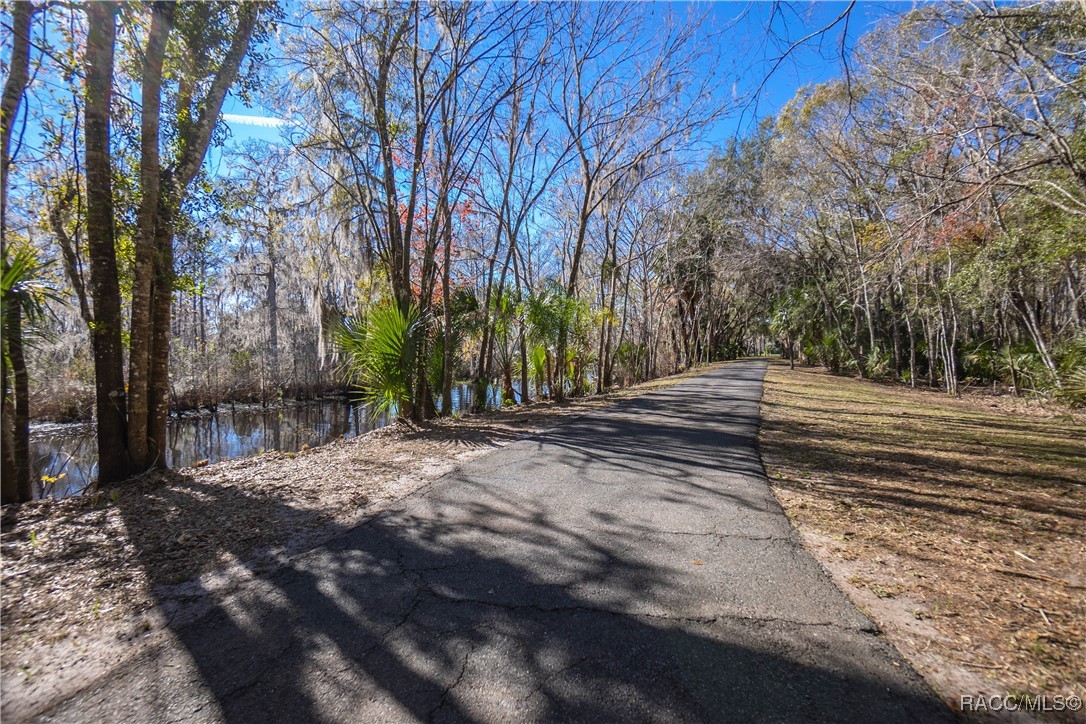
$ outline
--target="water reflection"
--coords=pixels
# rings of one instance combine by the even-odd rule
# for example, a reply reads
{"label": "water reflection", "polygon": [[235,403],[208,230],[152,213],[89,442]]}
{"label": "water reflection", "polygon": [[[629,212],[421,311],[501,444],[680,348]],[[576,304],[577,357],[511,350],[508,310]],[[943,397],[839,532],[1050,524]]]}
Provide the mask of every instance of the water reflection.
{"label": "water reflection", "polygon": [[[265,451],[297,452],[304,446],[315,447],[341,437],[354,437],[387,425],[396,415],[381,414],[375,420],[366,406],[345,398],[326,398],[321,400],[288,404],[272,408],[263,408],[258,405],[221,405],[216,413],[194,414],[169,418],[167,460],[170,467],[186,467],[203,460],[211,462],[255,455]],[[97,475],[97,444],[93,425],[88,423],[40,425],[32,428],[30,444],[38,497],[63,497],[82,492]],[[463,383],[453,389],[453,412],[470,409],[474,398],[473,386]],[[490,388],[487,395],[487,406],[493,409],[501,407],[500,391]]]}

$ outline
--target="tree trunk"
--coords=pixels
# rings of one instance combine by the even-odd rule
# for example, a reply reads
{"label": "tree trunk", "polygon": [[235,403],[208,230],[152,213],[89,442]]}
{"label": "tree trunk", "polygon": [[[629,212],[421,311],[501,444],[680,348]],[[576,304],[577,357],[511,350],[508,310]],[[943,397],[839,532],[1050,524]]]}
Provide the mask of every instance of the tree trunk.
{"label": "tree trunk", "polygon": [[14,406],[12,422],[13,435],[12,450],[17,498],[17,502],[29,501],[32,497],[29,443],[29,382],[24,350],[22,326],[22,305],[17,301],[10,304],[5,312],[8,317],[8,330],[7,349],[10,360],[13,380]]}
{"label": "tree trunk", "polygon": [[274,245],[270,243],[268,257],[269,265],[266,302],[268,313],[268,354],[271,383],[277,392],[280,384],[279,363],[278,317],[278,283]]}
{"label": "tree trunk", "polygon": [[[9,359],[5,359],[4,419],[4,457],[5,461],[3,499],[3,504],[27,502],[32,498],[29,446],[29,385],[23,345],[22,318],[22,307],[19,299],[9,299],[4,310],[6,331],[5,350]],[[7,389],[7,364],[10,360],[12,387]]]}
{"label": "tree trunk", "polygon": [[[620,334],[614,353],[610,355],[608,370],[608,380],[614,380],[614,367],[618,353],[622,348],[626,338],[628,317],[629,297],[631,277],[631,265],[633,253],[633,246],[631,245],[626,264],[626,271],[623,295],[623,303],[620,326]],[[624,369],[624,378],[623,385],[629,385],[629,369]]]}
{"label": "tree trunk", "polygon": [[901,337],[900,312],[898,305],[897,295],[892,290],[890,291],[892,330],[893,354],[893,363],[895,379],[900,381],[902,372],[902,352]]}
{"label": "tree trunk", "polygon": [[492,295],[494,271],[496,260],[500,245],[500,229],[499,229],[494,251],[489,261],[486,279],[486,289],[483,302],[483,313],[482,336],[474,385],[476,394],[473,400],[473,410],[477,412],[481,411],[485,408],[486,398],[486,389],[489,384],[490,367],[489,360],[491,355],[492,339],[493,333],[490,322],[490,310]]}
{"label": "tree trunk", "polygon": [[0,415],[0,464],[0,505],[18,502],[18,488],[16,480],[14,454],[14,400],[11,387],[6,355],[0,354],[0,380],[2,380],[2,397],[0,401],[2,408]]}
{"label": "tree trunk", "polygon": [[145,51],[141,93],[142,109],[141,113],[140,168],[141,197],[138,218],[139,233],[136,240],[130,328],[128,407],[128,449],[136,469],[149,469],[154,463],[149,450],[150,378],[152,335],[151,327],[153,306],[152,297],[160,201],[160,176],[159,134],[163,65],[174,9],[170,3],[154,3],[152,7],[151,23]]}
{"label": "tree trunk", "polygon": [[611,268],[609,298],[607,313],[606,341],[603,346],[602,384],[604,391],[609,390],[612,386],[614,321],[616,317],[615,312],[618,282],[617,248],[618,242],[617,237],[612,245]]}
{"label": "tree trunk", "polygon": [[[7,335],[2,344],[4,353],[10,357],[12,383],[9,390],[8,358],[2,363],[3,400],[2,460],[0,500],[3,504],[23,502],[31,498],[28,428],[28,383],[22,343],[22,308],[19,300],[9,299],[2,313],[6,318],[5,328]],[[7,200],[11,144],[15,120],[29,81],[30,26],[33,14],[39,9],[30,2],[17,2],[12,5],[12,42],[8,76],[0,103],[0,248],[5,262],[7,258]]]}
{"label": "tree trunk", "polygon": [[521,404],[527,404],[529,400],[528,358],[527,355],[526,334],[523,322],[520,326],[519,335],[520,369],[521,395]]}
{"label": "tree trunk", "polygon": [[115,248],[110,145],[110,112],[114,58],[115,18],[117,7],[114,2],[87,3],[88,31],[85,55],[85,103],[84,112],[85,168],[87,195],[86,227],[94,318],[91,335],[94,352],[99,480],[103,484],[127,478],[132,469],[127,447],[125,391],[121,334],[121,301]]}
{"label": "tree trunk", "polygon": [[[581,259],[582,258],[591,212],[591,196],[593,192],[593,185],[591,176],[585,171],[584,186],[576,239],[570,265],[569,274],[566,292],[569,299],[575,299]],[[565,394],[564,385],[566,372],[565,367],[565,361],[567,354],[569,328],[563,316],[559,329],[556,357],[556,389],[551,390],[556,400],[563,401]]]}
{"label": "tree trunk", "polygon": [[503,380],[504,384],[503,395],[503,400],[509,400],[516,404],[516,397],[512,377],[512,365],[507,363],[503,365]]}
{"label": "tree trunk", "polygon": [[545,353],[545,361],[547,385],[547,397],[550,399],[555,399],[554,390],[554,375],[552,371],[552,356],[550,350],[546,348]]}
{"label": "tree trunk", "polygon": [[0,108],[0,172],[0,231],[2,242],[6,243],[7,222],[6,213],[7,207],[8,173],[11,161],[10,153],[14,122],[29,80],[30,27],[33,15],[38,8],[30,2],[16,2],[11,6],[12,20],[12,43],[8,77],[5,83]]}
{"label": "tree trunk", "polygon": [[444,251],[444,267],[442,273],[442,294],[444,338],[442,366],[442,414],[446,416],[451,415],[453,411],[452,393],[454,353],[453,344],[454,339],[451,303],[451,266],[452,222],[451,213],[448,207],[448,200],[443,195],[441,202],[444,207],[443,247]]}
{"label": "tree trunk", "polygon": [[[211,81],[195,122],[186,128],[179,140],[180,150],[176,167],[162,170],[158,186],[158,214],[155,230],[154,277],[152,282],[149,392],[148,447],[147,459],[158,467],[166,467],[167,425],[169,406],[169,378],[170,328],[174,275],[173,241],[176,219],[188,188],[201,168],[226,95],[235,80],[257,24],[260,8],[258,3],[242,3],[238,11],[238,23],[230,47]],[[178,112],[193,112],[186,103]]]}
{"label": "tree trunk", "polygon": [[910,316],[906,312],[905,319],[907,329],[909,349],[910,387],[916,388],[916,377],[917,373],[916,362],[916,347],[915,334]]}
{"label": "tree trunk", "polygon": [[[529,378],[527,348],[527,334],[525,314],[522,308],[517,315],[518,338],[517,345],[519,350],[520,372],[520,404],[527,404],[529,400]],[[525,277],[521,274],[521,265],[518,261],[519,254],[514,254],[512,259],[515,282],[519,300],[527,299],[529,292]]]}
{"label": "tree trunk", "polygon": [[1036,310],[1028,303],[1020,281],[1017,290],[1010,295],[1013,308],[1017,311],[1030,338],[1034,343],[1042,362],[1051,374],[1057,387],[1061,386],[1057,368],[1045,342],[1044,335]]}
{"label": "tree trunk", "polygon": [[927,362],[927,381],[929,387],[934,387],[935,375],[935,362],[936,360],[935,337],[930,320],[925,318],[922,321],[925,338]]}
{"label": "tree trunk", "polygon": [[[180,202],[176,197],[172,174],[166,170],[161,179],[161,199],[156,237],[152,307],[149,390],[148,449],[148,461],[151,466],[164,469],[168,466],[166,458],[169,403],[169,360],[170,330],[174,284],[173,253],[174,214]],[[148,466],[141,466],[141,471]]]}

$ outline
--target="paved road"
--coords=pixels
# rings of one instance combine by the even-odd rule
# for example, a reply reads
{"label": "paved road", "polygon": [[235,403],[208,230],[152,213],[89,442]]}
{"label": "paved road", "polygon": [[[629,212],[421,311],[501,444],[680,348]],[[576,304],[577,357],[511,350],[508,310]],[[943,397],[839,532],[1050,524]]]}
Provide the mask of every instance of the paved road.
{"label": "paved road", "polygon": [[755,446],[764,363],[744,362],[598,411],[486,455],[231,598],[202,619],[176,630],[178,645],[159,650],[52,711],[49,719],[89,721],[528,721],[941,721],[952,717],[802,548],[768,487]]}

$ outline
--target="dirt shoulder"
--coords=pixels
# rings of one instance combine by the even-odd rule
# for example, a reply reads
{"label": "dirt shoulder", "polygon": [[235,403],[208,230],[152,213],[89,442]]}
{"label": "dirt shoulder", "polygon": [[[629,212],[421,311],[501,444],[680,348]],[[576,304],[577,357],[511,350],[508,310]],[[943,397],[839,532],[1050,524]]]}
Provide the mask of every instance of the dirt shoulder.
{"label": "dirt shoulder", "polygon": [[[952,399],[939,394],[833,376],[813,368],[789,370],[786,363],[774,363],[768,370],[762,408],[761,452],[775,493],[809,548],[855,603],[866,612],[955,711],[962,696],[1077,696],[1086,700],[1086,422],[1081,415],[1016,400],[979,396]],[[1082,714],[1048,712],[1043,718],[1074,720]]]}
{"label": "dirt shoulder", "polygon": [[[206,611],[212,598],[281,567],[289,558],[312,548],[455,469],[461,463],[588,410],[707,372],[707,367],[564,404],[538,403],[505,411],[438,420],[413,430],[398,425],[298,453],[269,452],[255,457],[141,476],[112,491],[57,501],[39,501],[3,511],[2,556],[2,677],[6,714],[32,714],[37,703],[75,692],[167,630]],[[26,700],[26,708],[9,709],[12,696]]]}

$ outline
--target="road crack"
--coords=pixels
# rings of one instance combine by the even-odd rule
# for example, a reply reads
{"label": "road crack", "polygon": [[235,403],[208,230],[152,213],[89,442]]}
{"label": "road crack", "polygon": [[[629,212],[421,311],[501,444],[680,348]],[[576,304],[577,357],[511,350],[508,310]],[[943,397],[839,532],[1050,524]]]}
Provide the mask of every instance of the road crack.
{"label": "road crack", "polygon": [[781,617],[763,617],[724,613],[713,616],[689,616],[642,612],[631,612],[580,604],[555,606],[544,606],[537,604],[525,604],[507,603],[450,595],[430,588],[427,592],[434,597],[450,603],[483,606],[513,612],[527,611],[544,614],[572,614],[583,613],[635,619],[646,619],[690,624],[707,625],[730,622],[760,624],[784,624],[797,627],[826,628],[834,628],[844,631],[866,633],[876,635],[880,633],[875,626],[853,627],[836,621],[798,621]]}
{"label": "road crack", "polygon": [[467,669],[469,659],[479,645],[473,641],[469,643],[469,649],[465,653],[462,659],[459,671],[455,680],[449,685],[444,688],[437,704],[427,716],[427,721],[433,721],[436,716],[445,706],[451,693],[459,686],[463,679]]}

